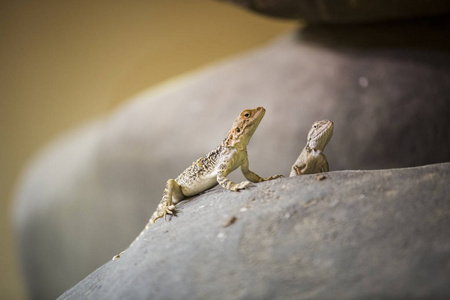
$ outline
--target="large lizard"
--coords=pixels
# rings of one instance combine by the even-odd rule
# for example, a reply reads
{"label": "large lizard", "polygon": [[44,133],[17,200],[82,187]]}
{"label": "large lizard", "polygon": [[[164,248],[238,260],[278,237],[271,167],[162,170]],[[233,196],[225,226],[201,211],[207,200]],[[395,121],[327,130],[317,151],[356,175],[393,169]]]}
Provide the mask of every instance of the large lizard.
{"label": "large lizard", "polygon": [[312,174],[322,172],[329,172],[329,167],[328,162],[325,155],[323,153],[325,147],[331,138],[333,134],[334,125],[332,121],[326,120],[321,120],[313,123],[312,127],[308,133],[306,146],[305,146],[291,169],[290,177],[305,174]]}
{"label": "large lizard", "polygon": [[[210,152],[205,156],[198,159],[194,162],[175,179],[169,179],[166,184],[162,199],[149,221],[142,232],[138,236],[129,247],[135,243],[148,229],[158,218],[165,218],[167,214],[173,215],[175,208],[175,204],[187,197],[194,196],[219,184],[224,188],[233,191],[238,191],[246,188],[251,185],[250,181],[255,183],[275,179],[283,176],[277,175],[264,178],[249,170],[249,166],[247,150],[247,146],[251,138],[265,114],[265,109],[261,107],[251,109],[247,109],[241,112],[237,118],[233,123],[226,137],[220,145],[214,150]],[[236,183],[226,178],[228,174],[238,168],[240,167],[243,174],[248,181]],[[113,260],[119,258],[124,252],[113,257]]]}

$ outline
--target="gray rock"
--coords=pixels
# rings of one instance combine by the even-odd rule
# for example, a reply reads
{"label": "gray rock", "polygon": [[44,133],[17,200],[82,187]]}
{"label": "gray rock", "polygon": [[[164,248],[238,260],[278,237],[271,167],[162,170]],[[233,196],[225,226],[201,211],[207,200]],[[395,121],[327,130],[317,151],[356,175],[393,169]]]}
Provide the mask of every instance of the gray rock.
{"label": "gray rock", "polygon": [[274,17],[289,18],[299,18],[307,22],[318,23],[335,23],[368,22],[392,20],[415,17],[419,17],[444,14],[450,12],[450,5],[449,1],[443,0],[433,0],[429,1],[419,0],[312,0],[220,0],[235,3],[253,11]]}
{"label": "gray rock", "polygon": [[76,283],[101,264],[102,260],[101,251],[92,249],[101,245],[107,250],[116,247],[114,240],[100,237],[107,233],[108,221],[112,219],[108,209],[108,203],[101,188],[101,177],[98,171],[96,153],[103,122],[93,124],[89,124],[65,136],[44,149],[33,161],[16,196],[14,220],[18,249],[30,299],[55,299],[70,284]]}
{"label": "gray rock", "polygon": [[[251,189],[237,193],[221,190],[207,192],[181,204],[180,213],[169,222],[159,221],[121,258],[107,263],[62,295],[59,299],[337,299],[398,299],[402,298],[447,299],[450,295],[450,234],[450,163],[415,168],[372,171],[346,171],[326,173],[326,180],[316,180],[314,175],[306,175],[257,184]],[[226,227],[222,226],[233,215],[236,222]]]}
{"label": "gray rock", "polygon": [[[28,169],[18,190],[15,213],[17,238],[31,296],[35,299],[54,298],[129,244],[144,226],[161,198],[165,181],[176,176],[194,160],[217,146],[224,137],[233,120],[242,109],[262,105],[268,110],[249,146],[250,169],[263,176],[280,173],[286,175],[306,142],[306,135],[313,121],[330,118],[335,124],[335,133],[325,151],[332,170],[355,169],[375,169],[416,166],[450,161],[450,56],[447,42],[450,36],[446,20],[433,22],[400,23],[372,26],[312,26],[286,36],[262,48],[143,94],[95,125],[81,129],[59,141],[41,154]],[[234,172],[230,178],[237,180],[243,179]]]}

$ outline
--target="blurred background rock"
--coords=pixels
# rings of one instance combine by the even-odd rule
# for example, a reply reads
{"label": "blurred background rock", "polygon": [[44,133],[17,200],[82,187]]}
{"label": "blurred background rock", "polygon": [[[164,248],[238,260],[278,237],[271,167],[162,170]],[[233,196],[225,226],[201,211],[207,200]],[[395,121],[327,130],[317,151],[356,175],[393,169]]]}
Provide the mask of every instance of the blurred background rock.
{"label": "blurred background rock", "polygon": [[178,75],[255,47],[298,25],[294,20],[289,22],[263,17],[226,4],[206,0],[184,1],[82,1],[3,1],[0,5],[0,167],[2,171],[0,177],[0,299],[20,299],[25,297],[25,288],[20,274],[17,253],[11,233],[10,214],[15,183],[26,162],[41,148],[57,136],[81,123],[97,118],[110,112],[131,96],[151,86]]}

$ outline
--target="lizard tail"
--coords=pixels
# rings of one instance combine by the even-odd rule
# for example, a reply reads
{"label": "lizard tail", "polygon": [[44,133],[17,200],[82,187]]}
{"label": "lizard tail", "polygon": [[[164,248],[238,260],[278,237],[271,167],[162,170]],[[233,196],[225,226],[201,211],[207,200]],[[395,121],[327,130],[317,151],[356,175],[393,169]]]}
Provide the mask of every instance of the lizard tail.
{"label": "lizard tail", "polygon": [[170,191],[166,186],[162,199],[158,205],[157,209],[154,212],[145,227],[130,245],[129,247],[139,240],[150,227],[154,224],[156,220],[164,216],[167,212],[166,210],[168,206],[167,204],[169,199],[171,195],[169,195]]}
{"label": "lizard tail", "polygon": [[144,234],[157,219],[164,217],[168,214],[173,214],[173,211],[175,208],[172,201],[173,186],[176,182],[171,178],[167,183],[163,195],[162,199],[159,204],[157,208],[143,230],[140,233],[128,247],[127,249],[123,251],[118,255],[114,256],[112,260],[116,260],[129,248],[141,238]]}

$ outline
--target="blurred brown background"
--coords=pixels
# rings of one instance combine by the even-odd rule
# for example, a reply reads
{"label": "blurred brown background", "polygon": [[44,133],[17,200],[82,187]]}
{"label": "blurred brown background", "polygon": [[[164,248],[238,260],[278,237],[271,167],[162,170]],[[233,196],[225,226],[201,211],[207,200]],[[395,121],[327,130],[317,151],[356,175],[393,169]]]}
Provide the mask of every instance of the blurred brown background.
{"label": "blurred brown background", "polygon": [[0,177],[0,299],[20,299],[26,297],[11,234],[10,215],[15,184],[21,171],[36,152],[61,133],[82,123],[110,112],[132,95],[160,82],[258,46],[298,25],[295,21],[282,21],[259,16],[230,5],[208,0],[184,1],[180,0],[162,1],[81,1],[72,2],[64,1],[38,1],[2,2],[0,12],[0,141],[0,167],[2,171]]}

